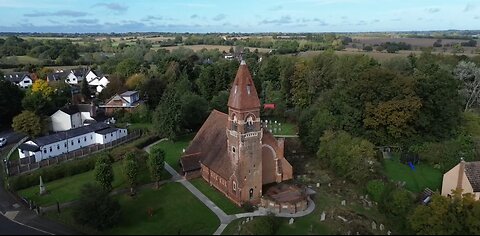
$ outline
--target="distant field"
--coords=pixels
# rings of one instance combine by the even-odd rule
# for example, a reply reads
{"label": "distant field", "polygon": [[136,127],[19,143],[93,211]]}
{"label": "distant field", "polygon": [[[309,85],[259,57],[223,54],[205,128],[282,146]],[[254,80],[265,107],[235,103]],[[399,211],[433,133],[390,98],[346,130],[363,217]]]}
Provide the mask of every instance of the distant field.
{"label": "distant field", "polygon": [[[199,51],[204,48],[209,49],[207,50],[214,49],[219,49],[219,51],[224,51],[228,52],[229,50],[232,46],[214,45],[194,45],[176,46],[164,47],[160,47],[157,45],[156,45],[152,48],[155,50],[157,50],[161,48],[166,49],[170,51],[177,49],[180,47],[190,48],[191,49],[195,51]],[[248,48],[252,51],[255,51],[253,50],[258,49],[258,51],[263,53],[267,53],[272,49],[262,48],[256,48],[250,47],[246,47],[244,48]]]}
{"label": "distant field", "polygon": [[[368,55],[381,62],[387,61],[393,58],[400,57],[406,57],[412,53],[418,55],[422,53],[421,51],[400,51],[396,53],[378,52],[377,51],[367,52],[361,50],[348,48],[346,50],[342,51],[336,51],[334,52],[338,55]],[[301,56],[308,57],[317,55],[322,53],[325,51],[308,51],[306,52],[302,52],[298,54]],[[466,53],[459,53],[456,55],[465,55],[470,57],[480,55],[478,54],[472,54],[468,52],[470,51],[466,51]],[[446,52],[448,53],[443,53],[446,55],[453,55],[452,53]],[[432,52],[435,54],[439,54],[443,52],[441,52]]]}
{"label": "distant field", "polygon": [[36,65],[41,63],[41,60],[37,58],[35,58],[28,56],[10,56],[3,59],[7,62],[13,62],[10,64],[32,64]]}
{"label": "distant field", "polygon": [[[353,43],[362,44],[379,44],[389,42],[398,42],[396,43],[403,42],[409,44],[413,46],[422,47],[432,47],[434,42],[438,39],[430,38],[401,38],[379,37],[352,37],[353,41]],[[451,39],[442,39],[442,44],[452,44],[450,45],[457,44],[462,42],[466,42],[469,40]],[[477,47],[480,47],[480,45],[477,45]]]}

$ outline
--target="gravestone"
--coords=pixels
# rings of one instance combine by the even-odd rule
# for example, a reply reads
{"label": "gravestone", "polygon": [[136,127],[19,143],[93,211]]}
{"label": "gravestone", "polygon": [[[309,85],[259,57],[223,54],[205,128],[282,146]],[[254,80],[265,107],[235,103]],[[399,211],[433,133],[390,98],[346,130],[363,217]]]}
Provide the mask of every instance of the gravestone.
{"label": "gravestone", "polygon": [[328,187],[331,187],[331,183],[330,184],[329,182]]}
{"label": "gravestone", "polygon": [[290,218],[289,222],[289,226],[290,225],[294,223],[294,218]]}
{"label": "gravestone", "polygon": [[320,187],[320,183],[317,183],[316,186],[318,189]]}
{"label": "gravestone", "polygon": [[242,225],[245,224],[245,221],[242,221]]}
{"label": "gravestone", "polygon": [[346,205],[346,200],[342,200],[341,205],[344,206]]}
{"label": "gravestone", "polygon": [[377,225],[375,221],[373,221],[371,225],[372,229],[372,230],[376,230],[377,229]]}
{"label": "gravestone", "polygon": [[40,187],[39,185],[40,191],[40,195],[42,195],[46,194],[46,189],[43,182],[41,175],[40,177]]}
{"label": "gravestone", "polygon": [[326,214],[324,210],[321,215],[321,217],[320,221],[325,221],[326,215]]}
{"label": "gravestone", "polygon": [[337,216],[338,218],[345,222],[349,221],[345,218],[341,216]]}
{"label": "gravestone", "polygon": [[383,224],[379,224],[381,225],[379,227],[380,231],[384,231],[384,229],[385,229]]}
{"label": "gravestone", "polygon": [[276,119],[274,123],[277,124],[277,123]]}
{"label": "gravestone", "polygon": [[391,231],[389,231],[388,230],[387,235],[391,235]]}

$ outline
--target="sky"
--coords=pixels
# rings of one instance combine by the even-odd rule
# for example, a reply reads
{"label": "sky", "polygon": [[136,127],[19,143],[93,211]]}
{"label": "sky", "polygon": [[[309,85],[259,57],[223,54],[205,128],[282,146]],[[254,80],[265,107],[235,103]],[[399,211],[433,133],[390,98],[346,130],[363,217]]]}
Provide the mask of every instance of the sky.
{"label": "sky", "polygon": [[266,32],[365,32],[447,30],[451,29],[466,30],[480,30],[480,0],[237,0],[127,0],[110,1],[90,0],[0,0],[0,32],[102,33],[145,32],[241,32],[245,33]]}

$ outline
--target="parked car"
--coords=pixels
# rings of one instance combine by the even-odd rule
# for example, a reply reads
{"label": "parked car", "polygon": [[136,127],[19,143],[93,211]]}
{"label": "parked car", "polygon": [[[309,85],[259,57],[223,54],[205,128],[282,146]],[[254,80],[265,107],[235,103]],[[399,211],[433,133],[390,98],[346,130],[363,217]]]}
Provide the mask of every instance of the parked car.
{"label": "parked car", "polygon": [[7,143],[7,139],[5,138],[0,137],[0,147],[2,147],[6,145]]}

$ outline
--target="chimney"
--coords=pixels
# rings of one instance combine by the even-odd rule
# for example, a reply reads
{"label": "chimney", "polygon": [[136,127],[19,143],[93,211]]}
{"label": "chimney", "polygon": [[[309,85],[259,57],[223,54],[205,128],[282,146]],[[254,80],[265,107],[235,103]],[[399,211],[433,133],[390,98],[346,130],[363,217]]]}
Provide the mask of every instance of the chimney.
{"label": "chimney", "polygon": [[93,100],[90,105],[90,116],[93,117],[91,118],[96,117],[96,112],[97,108],[93,102]]}
{"label": "chimney", "polygon": [[463,192],[463,182],[465,170],[465,162],[463,158],[461,158],[461,160],[459,164],[459,170],[457,182],[457,190],[462,190]]}

